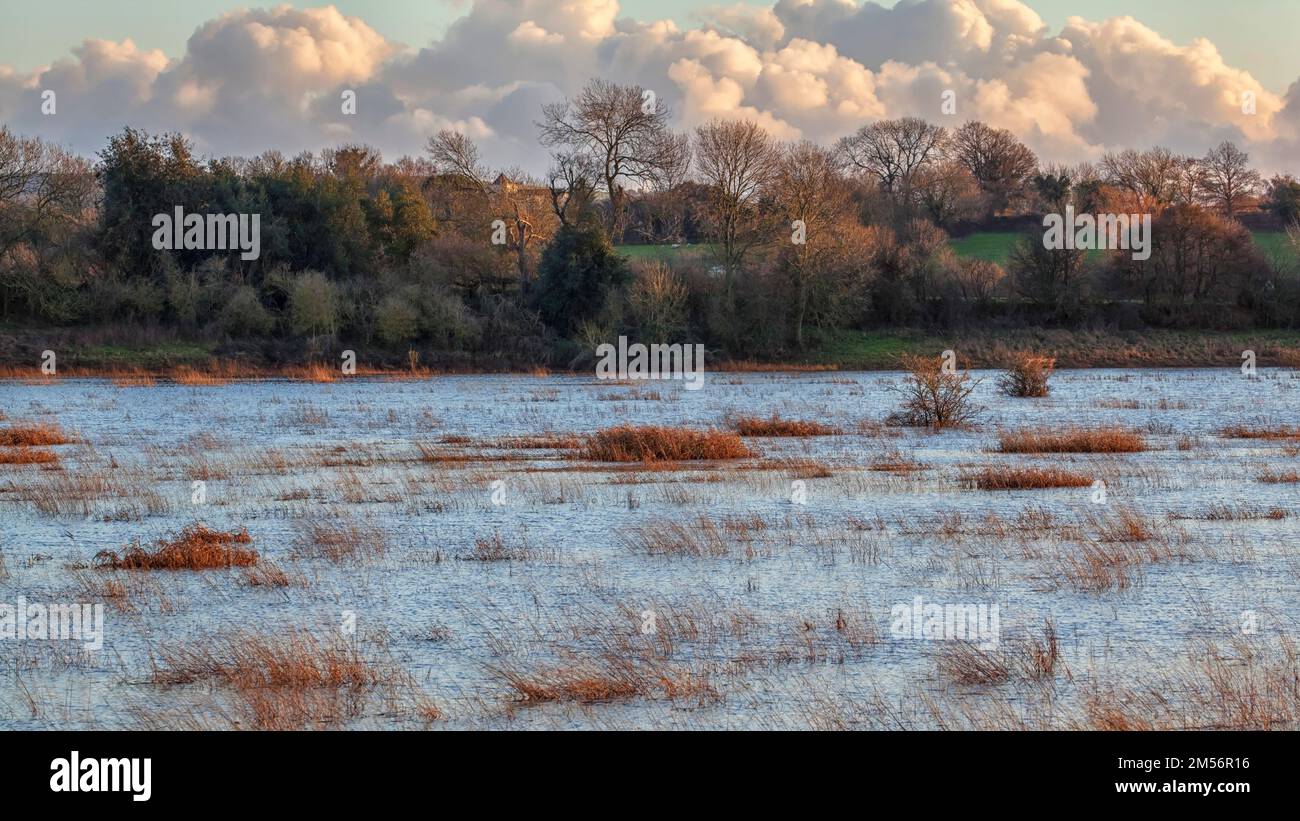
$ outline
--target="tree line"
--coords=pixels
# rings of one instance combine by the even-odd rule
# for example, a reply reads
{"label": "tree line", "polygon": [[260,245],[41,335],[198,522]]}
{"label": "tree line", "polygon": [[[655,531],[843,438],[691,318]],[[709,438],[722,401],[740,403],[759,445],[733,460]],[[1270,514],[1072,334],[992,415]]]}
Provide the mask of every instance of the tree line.
{"label": "tree line", "polygon": [[[669,108],[641,89],[597,80],[569,100],[542,107],[537,126],[552,163],[540,179],[514,168],[489,169],[472,139],[451,130],[432,135],[422,155],[388,162],[371,146],[351,145],[289,157],[271,151],[252,158],[201,158],[183,136],[124,129],[92,161],[0,127],[0,319],[12,326],[155,328],[222,347],[254,349],[271,358],[319,354],[361,344],[397,357],[418,349],[437,355],[572,364],[621,334],[648,342],[702,342],[724,356],[772,358],[802,354],[845,330],[902,327],[945,329],[1035,326],[1238,328],[1295,326],[1300,316],[1300,277],[1294,253],[1264,253],[1242,220],[1290,229],[1291,248],[1300,250],[1300,182],[1285,173],[1265,180],[1231,141],[1191,158],[1160,147],[1107,153],[1097,163],[1045,164],[1011,132],[973,121],[951,129],[912,117],[871,122],[832,145],[781,141],[751,120],[714,120],[684,134],[672,130]],[[1072,206],[1079,213],[1152,214],[1151,258],[1044,247],[1040,217]],[[260,214],[260,257],[215,250],[158,251],[151,243],[153,216],[181,206],[189,213]],[[1004,265],[953,253],[953,233],[1008,226],[1023,231]],[[630,260],[624,245],[677,246],[677,251]]]}

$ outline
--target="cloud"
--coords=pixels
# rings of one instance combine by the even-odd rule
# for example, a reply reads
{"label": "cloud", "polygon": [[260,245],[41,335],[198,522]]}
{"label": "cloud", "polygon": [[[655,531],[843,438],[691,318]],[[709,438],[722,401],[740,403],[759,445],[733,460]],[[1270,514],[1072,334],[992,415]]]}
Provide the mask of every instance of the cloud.
{"label": "cloud", "polygon": [[[540,170],[547,159],[535,136],[541,105],[575,93],[593,76],[651,88],[673,108],[676,127],[689,128],[715,117],[753,119],[783,139],[832,140],[878,118],[913,115],[954,126],[974,117],[1013,130],[1045,158],[1064,162],[1093,158],[1110,149],[1160,144],[1197,155],[1221,139],[1236,139],[1266,168],[1280,169],[1293,162],[1300,144],[1300,80],[1282,95],[1265,88],[1246,71],[1228,64],[1209,39],[1177,44],[1128,16],[1095,21],[1074,17],[1055,33],[1021,0],[904,0],[891,7],[853,0],[777,0],[768,8],[736,3],[707,6],[688,24],[620,18],[617,0],[473,0],[439,40],[414,48],[387,40],[364,21],[331,7],[237,10],[200,24],[176,61],[126,41],[85,40],[66,58],[28,74],[0,64],[0,121],[90,154],[125,125],[186,133],[208,155],[253,154],[272,147],[290,153],[353,141],[373,143],[391,157],[418,152],[437,128],[460,128],[478,139],[489,162]],[[58,92],[57,115],[41,115],[41,91]],[[357,113],[344,116],[340,100],[345,89],[356,92]],[[947,90],[955,94],[957,114],[946,115],[939,106]]]}

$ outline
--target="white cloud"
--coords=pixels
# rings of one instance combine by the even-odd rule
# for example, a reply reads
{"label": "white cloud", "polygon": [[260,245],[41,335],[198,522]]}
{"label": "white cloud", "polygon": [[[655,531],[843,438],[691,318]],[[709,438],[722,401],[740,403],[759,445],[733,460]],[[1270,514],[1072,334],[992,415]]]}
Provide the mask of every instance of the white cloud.
{"label": "white cloud", "polygon": [[[92,153],[125,125],[187,133],[206,154],[315,150],[344,140],[374,143],[390,156],[419,152],[432,130],[459,127],[481,140],[488,161],[540,169],[546,157],[534,138],[541,105],[578,91],[593,76],[652,88],[673,107],[678,127],[687,128],[713,117],[754,119],[784,139],[832,140],[876,118],[915,115],[952,126],[972,117],[1014,130],[1046,159],[1071,161],[1095,156],[1108,149],[1164,143],[1179,151],[1201,153],[1219,139],[1236,138],[1263,164],[1293,165],[1300,138],[1300,80],[1285,96],[1266,89],[1243,69],[1229,65],[1208,39],[1178,45],[1128,16],[1100,21],[1073,18],[1056,34],[1021,0],[907,0],[890,7],[850,0],[778,0],[768,9],[737,3],[706,7],[691,26],[620,18],[617,0],[474,0],[440,40],[414,50],[386,40],[362,20],[332,8],[237,10],[200,25],[177,61],[125,41],[86,40],[69,57],[27,74],[0,64],[0,118],[11,127]],[[57,116],[40,115],[40,93],[48,88],[60,94]],[[343,116],[338,97],[345,88],[357,91],[357,115]],[[943,116],[939,104],[946,89],[956,93],[957,116]],[[1254,114],[1241,110],[1245,93],[1254,94]]]}

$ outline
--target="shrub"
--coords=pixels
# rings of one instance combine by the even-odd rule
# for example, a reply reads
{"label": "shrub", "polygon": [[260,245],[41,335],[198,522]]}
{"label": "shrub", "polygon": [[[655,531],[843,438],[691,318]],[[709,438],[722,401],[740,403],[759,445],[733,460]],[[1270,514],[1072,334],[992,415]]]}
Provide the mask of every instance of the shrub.
{"label": "shrub", "polygon": [[595,319],[605,306],[610,291],[627,282],[630,276],[623,257],[619,255],[598,225],[587,224],[580,226],[566,226],[561,228],[543,252],[535,292],[536,305],[544,322],[566,337],[585,321]]}
{"label": "shrub", "polygon": [[375,331],[380,340],[389,345],[394,345],[414,340],[419,334],[419,313],[402,294],[393,294],[385,297],[379,304],[375,313]]}
{"label": "shrub", "polygon": [[1020,354],[999,378],[998,383],[999,390],[1007,396],[1025,398],[1043,397],[1048,395],[1050,388],[1048,381],[1054,369],[1055,358]]}
{"label": "shrub", "polygon": [[978,382],[972,382],[968,372],[944,371],[942,357],[922,357],[903,355],[902,362],[908,373],[901,386],[893,386],[893,390],[902,394],[904,399],[902,408],[887,419],[890,424],[917,427],[946,428],[963,426],[974,421],[982,409],[971,401],[970,397]]}
{"label": "shrub", "polygon": [[292,330],[299,335],[311,335],[332,334],[337,326],[338,311],[335,287],[322,273],[310,271],[302,274],[293,281],[289,288],[289,313]]}
{"label": "shrub", "polygon": [[219,326],[224,333],[234,337],[257,336],[264,335],[272,329],[274,322],[272,317],[262,304],[255,290],[250,286],[244,285],[236,289],[222,310],[218,320]]}
{"label": "shrub", "polygon": [[629,289],[628,297],[632,320],[639,330],[643,340],[649,342],[669,342],[678,336],[686,325],[688,292],[686,287],[664,262],[656,260],[633,262],[634,281]]}

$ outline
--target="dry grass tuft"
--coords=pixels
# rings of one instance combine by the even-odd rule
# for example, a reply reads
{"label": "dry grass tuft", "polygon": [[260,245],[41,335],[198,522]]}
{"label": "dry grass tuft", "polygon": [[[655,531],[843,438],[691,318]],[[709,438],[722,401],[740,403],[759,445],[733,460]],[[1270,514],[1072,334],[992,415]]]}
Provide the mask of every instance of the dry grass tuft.
{"label": "dry grass tuft", "polygon": [[1059,643],[1054,622],[1050,618],[1045,620],[1042,635],[1030,635],[994,648],[984,648],[974,641],[957,641],[945,644],[939,656],[938,667],[940,674],[958,684],[968,686],[991,686],[1014,680],[1036,682],[1050,681],[1056,677],[1060,660]]}
{"label": "dry grass tuft", "polygon": [[526,561],[534,557],[534,551],[526,544],[514,545],[506,543],[499,533],[495,533],[490,537],[476,539],[474,551],[458,558],[467,561],[494,562]]}
{"label": "dry grass tuft", "polygon": [[285,374],[287,378],[316,383],[330,383],[336,381],[340,371],[324,363],[314,362],[302,366],[286,369]]}
{"label": "dry grass tuft", "polygon": [[1062,470],[1039,468],[987,467],[982,470],[964,475],[961,480],[970,486],[983,490],[1008,490],[1086,487],[1091,485],[1093,481],[1091,477]]}
{"label": "dry grass tuft", "polygon": [[1013,669],[1008,655],[995,649],[984,649],[974,642],[962,640],[945,644],[938,658],[938,667],[941,675],[961,685],[970,686],[983,686],[1000,684],[1010,680],[1013,674]]}
{"label": "dry grass tuft", "polygon": [[293,555],[300,558],[322,558],[335,562],[358,559],[364,556],[381,556],[387,551],[387,539],[382,531],[373,527],[364,527],[353,520],[330,520],[308,523],[294,542]]}
{"label": "dry grass tuft", "polygon": [[797,420],[781,419],[775,413],[769,419],[740,416],[730,422],[739,435],[754,437],[812,437],[838,435],[843,432],[836,427],[809,420]]}
{"label": "dry grass tuft", "polygon": [[1300,427],[1283,426],[1273,427],[1255,427],[1240,425],[1233,425],[1221,429],[1220,434],[1223,438],[1238,439],[1277,440],[1291,440],[1300,439]]}
{"label": "dry grass tuft", "polygon": [[441,713],[400,670],[364,659],[357,647],[338,638],[323,640],[305,631],[294,630],[274,636],[244,631],[221,637],[164,646],[155,660],[153,682],[165,687],[210,683],[218,686],[220,697],[233,699],[233,710],[223,708],[218,712],[236,727],[266,730],[286,730],[341,726],[364,711],[370,696],[382,687],[389,692],[385,709],[390,711],[403,701],[407,713],[426,723],[441,718]]}
{"label": "dry grass tuft", "polygon": [[998,450],[1003,453],[1034,454],[1059,453],[1129,453],[1146,451],[1147,447],[1144,438],[1137,432],[1121,428],[1068,428],[1063,430],[1043,429],[1029,429],[1002,432],[999,436]]}
{"label": "dry grass tuft", "polygon": [[1163,533],[1157,524],[1128,509],[1122,509],[1114,513],[1090,518],[1089,524],[1097,531],[1097,536],[1054,560],[1053,572],[1056,582],[1080,592],[1100,592],[1129,589],[1138,579],[1146,566],[1178,560],[1191,560],[1195,555],[1185,547],[1186,534],[1176,531]]}
{"label": "dry grass tuft", "polygon": [[885,472],[903,474],[908,474],[925,469],[926,465],[918,462],[895,448],[886,451],[873,458],[868,466],[868,470],[876,472]]}
{"label": "dry grass tuft", "polygon": [[20,465],[33,464],[46,464],[57,465],[59,461],[58,455],[52,451],[48,450],[19,448],[2,448],[0,452],[0,464]]}
{"label": "dry grass tuft", "polygon": [[202,371],[190,366],[179,366],[171,371],[169,375],[174,382],[181,385],[194,386],[218,386],[227,384],[228,379],[209,371]]}
{"label": "dry grass tuft", "polygon": [[1279,471],[1266,470],[1257,477],[1260,482],[1272,484],[1285,484],[1300,483],[1300,472],[1295,469]]}
{"label": "dry grass tuft", "polygon": [[95,566],[102,569],[125,570],[196,570],[251,566],[257,564],[258,556],[255,550],[237,546],[251,544],[252,540],[246,529],[236,532],[223,532],[210,529],[199,522],[183,529],[177,538],[170,540],[160,539],[156,550],[151,552],[140,546],[138,542],[124,548],[122,555],[112,551],[101,551],[95,558]]}
{"label": "dry grass tuft", "polygon": [[1096,687],[1084,699],[1084,728],[1104,730],[1295,730],[1300,723],[1300,659],[1293,639],[1283,636],[1275,642],[1255,642],[1241,636],[1230,641],[1226,647],[1210,642],[1193,649],[1188,658],[1151,684],[1138,687]]}
{"label": "dry grass tuft", "polygon": [[1122,508],[1111,515],[1091,517],[1090,523],[1098,530],[1098,541],[1109,543],[1124,543],[1145,542],[1156,538],[1159,531],[1155,524],[1130,508]]}
{"label": "dry grass tuft", "polygon": [[589,437],[580,452],[583,459],[607,462],[642,462],[734,459],[751,457],[755,455],[736,434],[713,430],[698,430],[658,426],[632,426],[626,425],[600,431]]}
{"label": "dry grass tuft", "polygon": [[741,557],[751,561],[766,547],[755,543],[757,533],[767,525],[757,527],[748,520],[738,518],[725,520],[721,523],[702,515],[690,521],[665,520],[634,527],[621,536],[624,544],[634,552],[646,555],[697,558]]}
{"label": "dry grass tuft", "polygon": [[528,703],[553,702],[567,702],[590,703],[611,701],[636,697],[641,689],[636,679],[627,675],[618,675],[600,665],[584,664],[565,667],[547,667],[525,672],[507,669],[500,671],[500,675],[517,693],[521,701]]}
{"label": "dry grass tuft", "polygon": [[57,423],[32,423],[13,425],[0,429],[0,446],[17,447],[32,447],[60,445],[74,443],[74,439],[67,435]]}

